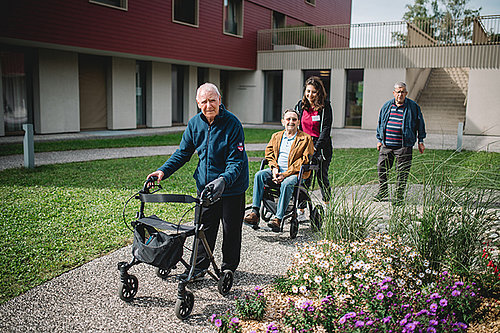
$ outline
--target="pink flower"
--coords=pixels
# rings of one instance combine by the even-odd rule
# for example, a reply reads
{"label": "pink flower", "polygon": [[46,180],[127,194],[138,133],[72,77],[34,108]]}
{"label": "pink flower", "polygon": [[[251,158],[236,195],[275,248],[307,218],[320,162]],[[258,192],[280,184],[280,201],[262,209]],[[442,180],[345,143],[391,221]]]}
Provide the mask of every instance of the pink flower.
{"label": "pink flower", "polygon": [[216,319],[214,322],[215,326],[219,328],[220,327],[222,326],[222,322],[221,319]]}

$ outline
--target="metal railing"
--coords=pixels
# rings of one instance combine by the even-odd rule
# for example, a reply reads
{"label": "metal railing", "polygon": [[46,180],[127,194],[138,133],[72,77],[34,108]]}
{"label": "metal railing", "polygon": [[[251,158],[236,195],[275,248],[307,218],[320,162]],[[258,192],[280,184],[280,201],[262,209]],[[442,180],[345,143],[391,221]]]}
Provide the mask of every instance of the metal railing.
{"label": "metal railing", "polygon": [[278,50],[304,49],[372,48],[377,47],[409,47],[463,45],[500,44],[500,15],[490,15],[461,20],[442,19],[438,20],[431,19],[423,20],[417,20],[410,22],[403,21],[342,25],[320,26],[304,26],[262,30],[258,31],[257,46],[257,51]]}

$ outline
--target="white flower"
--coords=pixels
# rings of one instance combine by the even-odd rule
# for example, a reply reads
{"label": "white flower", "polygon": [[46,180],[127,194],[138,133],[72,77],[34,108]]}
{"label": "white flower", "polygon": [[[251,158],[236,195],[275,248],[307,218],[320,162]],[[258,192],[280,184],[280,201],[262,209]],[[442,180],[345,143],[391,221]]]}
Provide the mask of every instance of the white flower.
{"label": "white flower", "polygon": [[352,275],[348,273],[348,274],[345,275],[345,279],[347,279],[347,280],[351,278],[352,276]]}
{"label": "white flower", "polygon": [[316,276],[314,279],[314,281],[318,284],[320,284],[322,281],[322,277],[320,276]]}
{"label": "white flower", "polygon": [[305,281],[306,280],[309,280],[309,273],[304,273],[303,277]]}
{"label": "white flower", "polygon": [[307,291],[307,287],[303,285],[301,287],[300,285],[299,291],[303,294],[305,294]]}
{"label": "white flower", "polygon": [[292,292],[296,294],[297,292],[298,294],[299,288],[295,285],[293,285],[292,288]]}

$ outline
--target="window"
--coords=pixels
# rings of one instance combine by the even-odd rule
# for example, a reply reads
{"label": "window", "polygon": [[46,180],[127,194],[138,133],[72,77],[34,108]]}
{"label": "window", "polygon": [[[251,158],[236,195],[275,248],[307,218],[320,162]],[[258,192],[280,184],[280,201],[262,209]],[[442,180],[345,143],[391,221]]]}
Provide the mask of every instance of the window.
{"label": "window", "polygon": [[281,119],[282,106],[283,88],[283,71],[265,71],[264,74],[264,122],[279,123]]}
{"label": "window", "polygon": [[311,5],[314,6],[316,5],[316,0],[305,0],[306,3]]}
{"label": "window", "polygon": [[117,9],[127,10],[127,1],[129,0],[89,0],[90,3],[98,4],[110,7],[119,8]]}
{"label": "window", "polygon": [[363,94],[363,83],[364,69],[350,69],[346,70],[347,74],[346,100],[345,119],[345,127],[353,127],[360,128],[362,123],[362,116]]}
{"label": "window", "polygon": [[242,0],[224,0],[224,32],[230,34],[236,35],[238,36],[242,36],[243,26],[243,7]]}
{"label": "window", "polygon": [[173,14],[172,12],[174,22],[182,23],[195,26],[198,26],[198,0],[173,0],[172,2]]}

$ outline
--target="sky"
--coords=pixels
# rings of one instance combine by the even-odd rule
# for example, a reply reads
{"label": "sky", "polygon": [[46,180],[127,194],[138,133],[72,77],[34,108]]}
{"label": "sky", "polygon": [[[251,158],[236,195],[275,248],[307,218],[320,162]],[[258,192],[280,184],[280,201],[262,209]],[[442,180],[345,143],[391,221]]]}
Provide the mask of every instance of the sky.
{"label": "sky", "polygon": [[[352,0],[352,4],[351,23],[364,23],[383,22],[400,21],[406,11],[406,4],[414,4],[414,0]],[[470,0],[469,3],[468,8],[475,9],[482,6],[481,15],[500,15],[500,0]]]}

